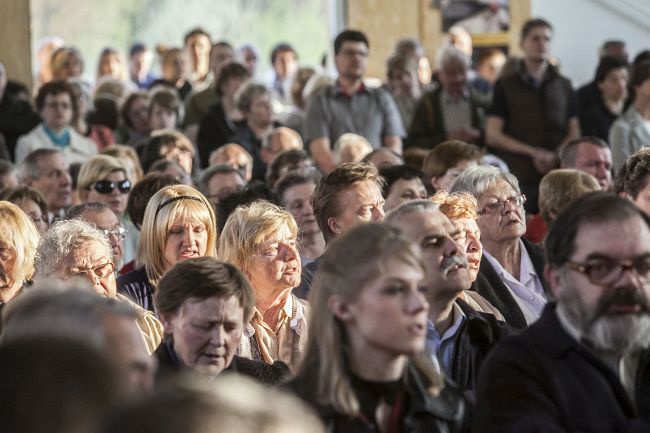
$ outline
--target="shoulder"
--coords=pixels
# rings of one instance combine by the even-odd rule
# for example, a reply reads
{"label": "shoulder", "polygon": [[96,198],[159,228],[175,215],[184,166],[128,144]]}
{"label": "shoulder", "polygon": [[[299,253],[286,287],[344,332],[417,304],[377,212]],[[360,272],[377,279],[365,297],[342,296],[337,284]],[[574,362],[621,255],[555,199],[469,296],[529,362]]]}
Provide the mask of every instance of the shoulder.
{"label": "shoulder", "polygon": [[146,271],[144,267],[139,268],[118,277],[117,280],[118,285],[137,284],[149,284],[149,279],[147,275]]}

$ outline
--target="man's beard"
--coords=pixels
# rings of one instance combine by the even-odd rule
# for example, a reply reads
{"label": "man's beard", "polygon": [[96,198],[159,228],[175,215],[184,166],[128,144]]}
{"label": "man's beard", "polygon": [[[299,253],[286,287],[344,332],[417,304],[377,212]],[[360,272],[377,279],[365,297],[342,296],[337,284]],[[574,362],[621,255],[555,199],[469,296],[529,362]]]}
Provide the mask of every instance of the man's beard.
{"label": "man's beard", "polygon": [[[620,355],[633,352],[650,347],[650,304],[647,297],[637,288],[631,287],[623,287],[615,289],[601,297],[595,309],[590,309],[584,305],[577,291],[572,287],[564,290],[558,298],[558,304],[567,317],[582,333],[582,337],[595,351]],[[615,314],[608,314],[611,308],[618,305],[633,308],[639,308],[638,312]]]}

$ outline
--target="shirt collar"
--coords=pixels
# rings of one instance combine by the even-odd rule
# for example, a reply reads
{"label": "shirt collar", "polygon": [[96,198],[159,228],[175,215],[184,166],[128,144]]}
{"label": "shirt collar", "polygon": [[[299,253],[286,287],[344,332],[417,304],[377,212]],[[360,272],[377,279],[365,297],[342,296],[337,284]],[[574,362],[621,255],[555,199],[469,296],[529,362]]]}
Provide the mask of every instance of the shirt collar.
{"label": "shirt collar", "polygon": [[462,92],[460,98],[456,98],[451,96],[446,90],[442,89],[441,94],[443,99],[445,103],[451,103],[469,99],[470,95],[469,89],[466,87]]}
{"label": "shirt collar", "polygon": [[338,80],[337,81],[334,86],[334,91],[335,95],[341,95],[345,97],[351,98],[352,97],[356,94],[362,93],[366,93],[368,90],[363,81],[362,80],[361,84],[355,93],[351,94],[347,93],[346,90],[341,87]]}
{"label": "shirt collar", "polygon": [[433,322],[430,320],[427,321],[427,339],[433,339],[442,342],[450,339],[454,339],[465,319],[465,314],[459,306],[455,303],[453,303],[451,312],[453,320],[452,325],[446,330],[441,337],[438,332],[435,328]]}
{"label": "shirt collar", "polygon": [[[519,240],[520,252],[520,282],[524,285],[532,279],[538,276],[523,242],[524,241]],[[511,275],[508,271],[503,268],[496,258],[491,255],[487,250],[483,250],[483,254],[499,276],[507,275]]]}

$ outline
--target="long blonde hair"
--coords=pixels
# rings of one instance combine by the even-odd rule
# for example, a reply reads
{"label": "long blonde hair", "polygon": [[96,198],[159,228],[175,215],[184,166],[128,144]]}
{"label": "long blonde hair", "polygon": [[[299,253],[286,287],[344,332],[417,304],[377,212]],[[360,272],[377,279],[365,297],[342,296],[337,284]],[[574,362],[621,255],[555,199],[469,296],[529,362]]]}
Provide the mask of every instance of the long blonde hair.
{"label": "long blonde hair", "polygon": [[0,227],[0,242],[12,250],[15,257],[14,269],[6,270],[8,279],[14,284],[20,284],[31,279],[34,273],[34,267],[35,257],[40,238],[38,231],[31,218],[17,206],[7,201],[0,201],[0,219],[3,223]]}
{"label": "long blonde hair", "polygon": [[[374,223],[365,223],[354,228],[334,240],[328,247],[320,262],[318,271],[309,299],[312,309],[308,342],[305,356],[298,372],[298,376],[315,377],[316,385],[314,392],[318,403],[332,408],[339,413],[350,416],[357,416],[360,410],[360,404],[350,382],[348,341],[345,326],[332,312],[328,304],[331,297],[335,295],[354,301],[367,284],[383,272],[388,260],[399,260],[424,270],[420,248],[410,241],[396,228],[384,224]],[[423,357],[417,356],[412,358],[418,370],[425,375],[432,389],[432,393],[437,393],[442,387],[443,381],[433,365]]]}

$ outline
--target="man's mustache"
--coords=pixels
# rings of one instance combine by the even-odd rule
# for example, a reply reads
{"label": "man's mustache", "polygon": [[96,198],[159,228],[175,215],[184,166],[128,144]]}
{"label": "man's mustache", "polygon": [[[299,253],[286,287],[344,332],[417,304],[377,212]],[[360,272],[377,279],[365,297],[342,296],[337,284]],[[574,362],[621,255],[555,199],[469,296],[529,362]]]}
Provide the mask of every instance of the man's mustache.
{"label": "man's mustache", "polygon": [[442,273],[446,276],[454,266],[458,266],[462,267],[466,269],[468,268],[468,261],[467,256],[459,254],[444,258],[440,266]]}
{"label": "man's mustache", "polygon": [[601,317],[606,316],[611,307],[617,305],[632,306],[636,306],[640,307],[640,314],[650,314],[650,303],[647,297],[636,288],[627,286],[625,287],[618,288],[604,295],[598,302],[594,316],[590,322],[593,323]]}

